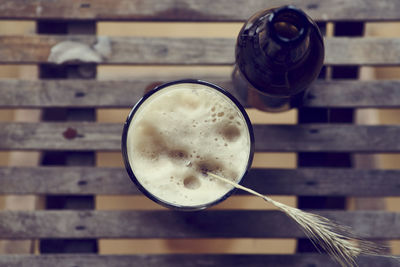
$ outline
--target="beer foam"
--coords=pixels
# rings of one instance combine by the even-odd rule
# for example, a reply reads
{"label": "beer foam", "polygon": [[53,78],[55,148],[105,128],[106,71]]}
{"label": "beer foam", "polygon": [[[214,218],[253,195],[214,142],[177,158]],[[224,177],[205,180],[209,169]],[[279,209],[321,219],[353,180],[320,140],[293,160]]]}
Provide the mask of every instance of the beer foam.
{"label": "beer foam", "polygon": [[237,181],[241,178],[246,170],[250,154],[250,137],[245,119],[240,111],[232,101],[222,93],[205,85],[192,83],[179,83],[158,91],[150,96],[137,110],[129,126],[127,138],[127,150],[129,162],[135,176],[145,189],[162,201],[175,205],[186,206],[194,206],[207,204],[220,198],[232,189],[231,185],[218,181],[206,175],[207,171]]}

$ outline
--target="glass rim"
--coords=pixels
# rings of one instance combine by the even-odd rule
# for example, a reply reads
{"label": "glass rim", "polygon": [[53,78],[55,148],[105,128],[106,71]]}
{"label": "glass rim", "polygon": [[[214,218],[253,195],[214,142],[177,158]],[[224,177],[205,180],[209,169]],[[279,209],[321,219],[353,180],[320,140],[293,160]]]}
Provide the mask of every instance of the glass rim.
{"label": "glass rim", "polygon": [[205,209],[215,205],[223,201],[233,194],[237,188],[233,188],[216,200],[201,205],[187,206],[181,205],[168,202],[161,199],[146,189],[136,177],[131,167],[127,150],[127,137],[131,122],[135,114],[146,100],[159,91],[173,85],[188,83],[205,85],[218,91],[230,99],[239,110],[245,120],[249,135],[250,146],[249,151],[249,156],[246,168],[238,183],[241,184],[251,167],[254,155],[254,134],[252,125],[247,113],[244,108],[236,98],[230,93],[221,87],[217,85],[207,81],[196,79],[182,79],[168,82],[155,86],[154,88],[144,94],[142,98],[135,104],[129,113],[123,127],[121,143],[121,149],[125,168],[131,180],[144,195],[155,202],[163,206],[168,208],[186,211],[195,211]]}

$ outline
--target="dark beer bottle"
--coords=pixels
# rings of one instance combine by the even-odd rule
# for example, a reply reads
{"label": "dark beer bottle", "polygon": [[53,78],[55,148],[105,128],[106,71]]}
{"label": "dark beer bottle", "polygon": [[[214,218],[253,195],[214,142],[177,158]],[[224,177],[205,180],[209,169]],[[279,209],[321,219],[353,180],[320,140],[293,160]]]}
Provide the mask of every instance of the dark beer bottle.
{"label": "dark beer bottle", "polygon": [[301,10],[293,6],[284,6],[277,8],[260,11],[252,16],[245,24],[238,35],[236,47],[236,65],[233,73],[234,93],[242,103],[247,103],[254,107],[265,111],[276,112],[284,111],[300,105],[311,82],[316,79],[322,67],[324,58],[324,49],[323,38],[316,23]]}

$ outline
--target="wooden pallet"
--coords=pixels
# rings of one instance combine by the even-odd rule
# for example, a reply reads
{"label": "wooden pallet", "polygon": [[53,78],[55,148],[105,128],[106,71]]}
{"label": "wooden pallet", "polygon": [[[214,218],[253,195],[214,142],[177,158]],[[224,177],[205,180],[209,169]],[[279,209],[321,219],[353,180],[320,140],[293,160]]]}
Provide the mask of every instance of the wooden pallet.
{"label": "wooden pallet", "polygon": [[[161,210],[149,211],[44,210],[36,211],[0,211],[0,239],[77,239],[130,238],[305,238],[303,232],[288,218],[278,211],[234,210],[211,210],[189,213]],[[107,42],[111,50],[92,62],[98,65],[155,65],[216,66],[231,66],[234,62],[234,38],[108,37],[99,37],[86,31],[83,35],[77,30],[64,35],[39,34],[0,37],[0,64],[40,64],[57,63],[51,55],[54,47],[63,42],[81,43],[91,49],[100,42]],[[137,0],[91,1],[67,0],[45,1],[10,0],[0,2],[0,19],[31,20],[49,23],[53,21],[82,24],[103,21],[214,22],[242,22],[257,10],[289,3],[288,1],[236,0],[201,1],[189,0]],[[0,108],[79,108],[84,113],[93,108],[129,108],[141,97],[145,89],[154,82],[173,80],[168,73],[117,81],[86,79],[84,70],[79,76],[69,75],[69,79],[23,80],[0,80]],[[253,168],[244,184],[263,193],[272,195],[381,197],[400,196],[400,170],[362,170],[351,168],[317,168],[279,169]],[[400,126],[396,125],[331,124],[255,125],[256,152],[332,152],[363,153],[400,152]],[[332,266],[337,266],[327,256],[314,253],[291,255],[108,255],[82,254],[0,255],[0,266],[108,266]],[[138,191],[130,182],[124,169],[89,166],[0,167],[0,194],[32,195],[139,195]],[[83,153],[90,151],[120,151],[122,124],[68,120],[61,122],[14,122],[0,123],[0,150],[65,151]],[[305,108],[400,108],[400,81],[320,80],[313,84]],[[400,38],[331,37],[326,39],[326,66],[400,66]],[[300,0],[295,4],[320,22],[339,22],[400,21],[400,2],[396,0],[375,0],[356,1],[326,0],[322,1]],[[400,239],[400,214],[386,211],[338,211],[328,210],[317,212],[354,228],[355,232],[364,238],[383,240]],[[400,266],[396,260],[380,257],[359,257],[359,266]],[[230,77],[210,74],[198,77],[216,83],[227,89],[232,88]],[[75,67],[81,65],[88,66],[80,62],[72,62]],[[245,228],[242,218],[247,218]]]}

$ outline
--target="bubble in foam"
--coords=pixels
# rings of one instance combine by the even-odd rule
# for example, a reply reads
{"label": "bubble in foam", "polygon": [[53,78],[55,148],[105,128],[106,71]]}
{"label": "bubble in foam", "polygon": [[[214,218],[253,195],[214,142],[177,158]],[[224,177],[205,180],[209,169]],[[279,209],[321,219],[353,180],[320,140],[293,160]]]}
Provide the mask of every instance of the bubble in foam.
{"label": "bubble in foam", "polygon": [[172,159],[186,159],[188,156],[188,152],[186,150],[182,149],[170,149],[166,151],[166,154]]}
{"label": "bubble in foam", "polygon": [[229,124],[225,124],[220,126],[220,130],[219,132],[223,137],[225,139],[231,142],[235,141],[236,140],[240,137],[241,133],[240,129],[237,126]]}
{"label": "bubble in foam", "polygon": [[218,173],[222,171],[225,167],[225,165],[220,161],[212,158],[212,157],[209,156],[202,159],[200,161],[196,161],[194,164],[196,171],[200,173],[201,174],[207,174],[207,172],[213,172]]}
{"label": "bubble in foam", "polygon": [[189,189],[194,190],[198,189],[201,185],[201,184],[200,180],[196,177],[192,175],[191,176],[185,177],[183,181],[183,184],[185,188]]}

